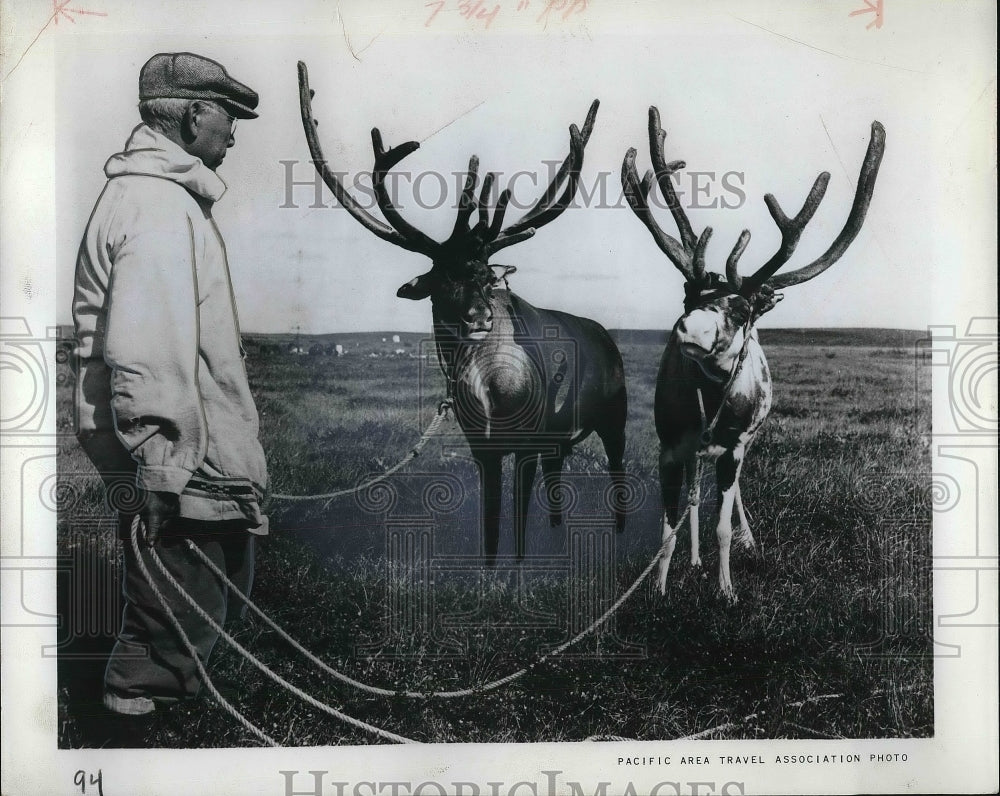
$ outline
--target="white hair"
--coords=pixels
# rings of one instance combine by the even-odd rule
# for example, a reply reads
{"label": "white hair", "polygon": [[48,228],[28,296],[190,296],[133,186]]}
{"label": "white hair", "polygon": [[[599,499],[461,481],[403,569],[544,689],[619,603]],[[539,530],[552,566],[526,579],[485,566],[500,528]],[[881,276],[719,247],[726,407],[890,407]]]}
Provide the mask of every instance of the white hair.
{"label": "white hair", "polygon": [[139,106],[139,112],[143,122],[149,127],[162,133],[178,129],[189,106],[194,100],[178,98],[158,98],[140,101]]}

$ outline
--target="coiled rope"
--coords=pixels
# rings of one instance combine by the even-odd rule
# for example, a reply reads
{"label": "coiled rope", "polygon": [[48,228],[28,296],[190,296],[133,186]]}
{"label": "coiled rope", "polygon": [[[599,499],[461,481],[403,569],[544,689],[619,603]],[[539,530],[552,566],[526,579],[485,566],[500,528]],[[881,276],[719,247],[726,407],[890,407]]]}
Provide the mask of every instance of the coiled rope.
{"label": "coiled rope", "polygon": [[[316,699],[284,679],[252,654],[218,624],[183,588],[169,571],[156,553],[155,548],[150,547],[148,551],[151,559],[163,577],[200,618],[246,659],[273,681],[312,706],[352,726],[396,743],[420,743],[414,740],[390,732],[350,716]],[[131,526],[131,540],[141,571],[188,651],[194,660],[200,676],[204,679],[215,699],[247,729],[270,745],[277,746],[276,742],[254,725],[220,695],[211,683],[205,668],[168,604],[165,597],[151,577],[141,557],[138,541],[138,529],[141,523],[141,515],[136,515]],[[188,539],[188,547],[196,546]]]}
{"label": "coiled rope", "polygon": [[[325,673],[342,682],[366,693],[379,696],[421,699],[448,699],[465,697],[484,693],[495,690],[511,683],[542,665],[547,660],[560,654],[583,639],[602,625],[624,604],[647,577],[666,550],[667,546],[677,533],[676,528],[667,538],[645,568],[636,579],[602,615],[571,639],[539,656],[531,663],[504,677],[480,685],[452,691],[422,692],[400,689],[392,690],[363,683],[331,667],[299,643],[260,609],[252,600],[235,586],[227,577],[191,540],[187,540],[188,548],[249,607],[262,621],[295,649]],[[265,666],[240,646],[239,651],[259,668]],[[688,506],[676,525],[681,527],[690,510]]]}

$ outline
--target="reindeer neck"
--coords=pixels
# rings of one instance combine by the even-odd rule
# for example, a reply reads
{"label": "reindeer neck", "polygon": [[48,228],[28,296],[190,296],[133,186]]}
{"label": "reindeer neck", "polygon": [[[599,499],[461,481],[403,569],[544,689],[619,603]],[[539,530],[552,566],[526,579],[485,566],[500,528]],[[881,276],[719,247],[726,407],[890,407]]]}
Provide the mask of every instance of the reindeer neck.
{"label": "reindeer neck", "polygon": [[462,371],[476,364],[493,358],[500,347],[511,342],[514,338],[517,327],[513,302],[518,299],[509,290],[494,289],[491,305],[493,312],[493,329],[484,339],[477,341],[461,341],[448,324],[442,322],[435,311],[434,316],[434,332],[439,361],[450,386],[460,377]]}

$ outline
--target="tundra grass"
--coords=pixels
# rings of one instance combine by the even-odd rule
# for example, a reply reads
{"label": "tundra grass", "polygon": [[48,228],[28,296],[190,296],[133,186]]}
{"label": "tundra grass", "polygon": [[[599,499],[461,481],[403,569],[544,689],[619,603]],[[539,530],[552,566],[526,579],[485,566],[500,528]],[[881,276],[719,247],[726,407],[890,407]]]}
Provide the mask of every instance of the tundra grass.
{"label": "tundra grass", "polygon": [[[914,349],[917,333],[788,329],[764,340],[776,387],[773,411],[748,455],[740,483],[759,551],[732,550],[732,573],[740,602],[731,607],[717,593],[713,503],[702,502],[701,569],[691,569],[687,531],[680,534],[664,597],[647,581],[601,630],[502,689],[453,700],[377,697],[348,688],[316,670],[255,619],[234,626],[238,640],[285,678],[354,717],[422,742],[576,741],[607,736],[652,740],[682,738],[813,738],[928,737],[932,735],[930,389]],[[391,689],[434,691],[481,685],[532,663],[591,620],[633,582],[660,545],[659,498],[651,401],[662,344],[649,334],[621,335],[630,403],[625,467],[640,486],[624,535],[594,531],[614,552],[571,576],[559,569],[438,567],[427,581],[430,564],[478,553],[478,475],[453,421],[386,487],[330,502],[271,503],[272,534],[259,545],[254,600],[306,647],[353,678]],[[275,493],[323,493],[353,485],[394,464],[414,445],[444,393],[439,372],[410,335],[400,346],[370,336],[345,357],[250,353],[248,368],[262,420],[261,432]],[[156,713],[143,733],[121,732],[99,711],[100,656],[112,642],[108,632],[70,639],[59,667],[59,746],[227,747],[259,743],[206,697]],[[285,694],[222,642],[209,669],[245,715],[285,745],[381,743]],[[567,484],[577,498],[562,526],[551,528],[540,491],[532,502],[528,531],[528,561],[561,560],[594,523],[612,525],[598,497],[608,485],[603,451],[596,437],[581,445],[567,461]],[[67,556],[82,545],[99,560],[105,586],[116,576],[113,525],[95,475],[70,437],[60,447],[59,551]],[[386,558],[392,527],[415,533],[426,524],[430,547],[403,566]],[[71,372],[66,372],[58,392],[60,429],[71,430]],[[60,580],[61,608],[69,612],[87,587],[71,577]],[[500,554],[513,551],[508,465]]]}

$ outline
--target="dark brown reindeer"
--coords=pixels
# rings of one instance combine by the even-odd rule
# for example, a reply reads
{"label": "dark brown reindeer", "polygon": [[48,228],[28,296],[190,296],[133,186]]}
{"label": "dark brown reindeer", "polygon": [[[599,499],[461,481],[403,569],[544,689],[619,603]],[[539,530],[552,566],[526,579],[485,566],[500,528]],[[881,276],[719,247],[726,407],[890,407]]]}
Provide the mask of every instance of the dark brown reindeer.
{"label": "dark brown reindeer", "polygon": [[[791,257],[802,233],[823,198],[830,176],[824,171],[817,178],[797,216],[787,217],[772,194],[765,195],[766,205],[781,233],[781,244],[773,256],[750,276],[741,277],[736,266],[750,239],[750,231],[743,230],[726,262],[726,277],[705,271],[705,251],[712,232],[711,226],[696,235],[672,185],[671,175],[686,166],[683,161],[666,162],[663,149],[665,136],[656,107],[649,108],[649,144],[653,168],[640,181],[635,166],[636,149],[629,149],[623,162],[622,181],[625,195],[634,213],[646,224],[658,246],[685,277],[684,313],[675,324],[662,357],[655,392],[655,424],[660,443],[659,470],[664,509],[662,538],[666,548],[659,566],[659,588],[663,594],[682,510],[681,491],[686,476],[692,566],[700,566],[698,535],[699,459],[714,459],[720,500],[717,533],[719,548],[719,588],[733,604],[737,598],[731,581],[729,561],[734,506],[739,520],[738,540],[747,550],[756,547],[740,496],[739,477],[745,453],[771,408],[772,385],[767,363],[753,323],[783,297],[774,291],[812,279],[837,262],[857,235],[865,219],[884,149],[885,131],[880,123],[874,121],[853,204],[844,227],[827,251],[812,263],[791,272],[775,274]],[[656,182],[678,227],[680,241],[665,233],[650,213],[647,196]]]}
{"label": "dark brown reindeer", "polygon": [[561,471],[571,447],[597,431],[608,456],[617,531],[624,529],[624,435],[627,407],[622,358],[608,332],[593,320],[532,306],[507,288],[506,277],[516,270],[513,266],[489,264],[489,258],[498,251],[525,240],[564,211],[576,193],[586,145],[596,117],[598,102],[593,101],[582,130],[570,126],[570,151],[542,197],[521,220],[502,227],[511,191],[501,191],[491,218],[488,205],[495,176],[488,172],[476,200],[478,158],[471,157],[453,231],[445,242],[437,242],[405,221],[391,200],[386,184],[386,173],[420,145],[413,141],[385,150],[378,128],[371,130],[375,161],[372,176],[375,197],[387,225],[361,208],[329,168],[319,145],[305,64],[299,63],[300,103],[305,133],[316,168],[341,205],[368,230],[386,241],[431,258],[432,269],[401,286],[396,296],[416,300],[431,298],[436,348],[455,414],[480,470],[486,556],[492,561],[498,550],[503,456],[514,453],[515,554],[519,560],[525,553],[525,521],[539,457],[541,461],[553,527],[561,523]]}

